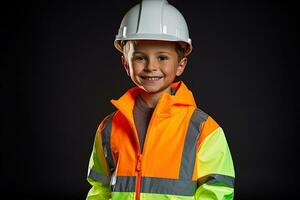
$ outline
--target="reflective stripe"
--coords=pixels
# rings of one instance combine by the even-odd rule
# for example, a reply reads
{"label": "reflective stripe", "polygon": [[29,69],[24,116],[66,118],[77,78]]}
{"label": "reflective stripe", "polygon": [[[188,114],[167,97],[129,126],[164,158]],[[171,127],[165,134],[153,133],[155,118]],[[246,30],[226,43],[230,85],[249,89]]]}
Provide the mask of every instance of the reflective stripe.
{"label": "reflective stripe", "polygon": [[104,184],[109,184],[110,182],[110,177],[105,175],[103,175],[99,173],[92,169],[89,169],[88,176],[90,178],[96,181],[100,182]]}
{"label": "reflective stripe", "polygon": [[102,133],[102,144],[104,149],[104,153],[106,158],[107,159],[111,174],[112,174],[115,168],[115,164],[114,162],[110,144],[111,138],[112,119],[114,113],[110,115],[109,115],[104,123],[104,125]]}
{"label": "reflective stripe", "polygon": [[198,180],[198,184],[199,186],[205,183],[210,185],[213,184],[217,183],[224,184],[229,187],[234,188],[234,177],[220,174],[212,174],[205,176]]}
{"label": "reflective stripe", "polygon": [[113,192],[135,192],[135,188],[136,178],[135,176],[117,176],[116,179],[116,183],[113,187]]}
{"label": "reflective stripe", "polygon": [[201,110],[197,108],[196,108],[190,120],[185,140],[184,147],[182,154],[180,171],[179,178],[181,179],[185,179],[189,180],[192,179],[194,169],[196,154],[197,140],[199,139],[200,133],[200,128],[202,123],[207,120],[208,116],[208,115]]}
{"label": "reflective stripe", "polygon": [[143,177],[142,182],[142,187],[141,192],[146,193],[171,194],[170,195],[190,196],[193,196],[196,189],[197,185],[196,181],[180,179],[173,179],[159,178]]}
{"label": "reflective stripe", "polygon": [[[142,177],[142,185],[141,192],[144,193],[170,194],[173,195],[189,196],[193,196],[196,189],[197,185],[196,181],[188,180],[172,179],[160,178],[146,177]],[[132,176],[119,176],[118,175],[116,184],[113,189],[113,192],[135,192],[135,183],[136,177]]]}

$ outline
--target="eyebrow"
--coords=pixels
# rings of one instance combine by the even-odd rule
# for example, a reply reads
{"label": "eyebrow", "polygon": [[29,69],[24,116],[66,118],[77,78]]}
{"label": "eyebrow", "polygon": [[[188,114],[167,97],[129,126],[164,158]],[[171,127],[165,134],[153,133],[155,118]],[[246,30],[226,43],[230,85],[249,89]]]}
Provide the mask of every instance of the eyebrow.
{"label": "eyebrow", "polygon": [[158,52],[157,53],[157,54],[164,53],[170,54],[170,52],[166,51],[160,51]]}

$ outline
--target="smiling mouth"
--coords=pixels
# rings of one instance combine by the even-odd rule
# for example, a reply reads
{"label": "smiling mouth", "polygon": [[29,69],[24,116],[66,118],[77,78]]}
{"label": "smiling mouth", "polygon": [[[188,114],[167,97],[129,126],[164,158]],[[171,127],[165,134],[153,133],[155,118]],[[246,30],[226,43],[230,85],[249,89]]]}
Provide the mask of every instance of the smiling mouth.
{"label": "smiling mouth", "polygon": [[142,79],[152,81],[156,81],[161,79],[163,77],[157,76],[141,76]]}

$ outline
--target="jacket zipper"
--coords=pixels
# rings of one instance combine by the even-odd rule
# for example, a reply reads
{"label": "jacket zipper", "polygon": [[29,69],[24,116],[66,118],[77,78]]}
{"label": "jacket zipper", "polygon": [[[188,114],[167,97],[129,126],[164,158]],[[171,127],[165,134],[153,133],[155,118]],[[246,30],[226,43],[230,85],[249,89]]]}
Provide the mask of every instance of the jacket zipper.
{"label": "jacket zipper", "polygon": [[141,183],[142,179],[141,166],[141,160],[142,156],[143,155],[139,154],[137,156],[137,162],[136,169],[137,173],[136,188],[136,200],[140,200],[140,195]]}
{"label": "jacket zipper", "polygon": [[131,127],[134,131],[137,143],[137,158],[136,169],[135,169],[137,174],[136,178],[135,195],[135,200],[140,200],[140,192],[142,176],[141,166],[142,156],[140,149],[139,138],[138,139],[138,134],[136,130],[137,130],[134,123],[132,123]]}
{"label": "jacket zipper", "polygon": [[[152,124],[153,119],[152,119],[156,112],[157,108],[156,107],[152,114],[152,116],[148,125],[148,127],[146,131],[146,135],[144,143],[143,152],[141,152],[140,144],[139,142],[138,135],[137,131],[135,131],[138,145],[137,164],[136,167],[137,176],[136,185],[136,196],[135,200],[140,200],[141,187],[142,181],[142,162],[142,153],[144,152],[146,144],[147,138],[149,134],[149,130]],[[135,130],[137,130],[135,126],[134,124],[134,130]],[[155,106],[157,107],[159,103],[158,101],[158,104]]]}
{"label": "jacket zipper", "polygon": [[[136,187],[136,200],[140,200],[141,187],[142,181],[142,162],[142,154],[144,153],[147,141],[147,139],[149,136],[149,131],[152,125],[153,117],[154,116],[157,109],[157,108],[153,111],[152,116],[148,125],[148,127],[146,131],[146,135],[144,143],[143,151],[141,154],[140,148],[141,150],[139,142],[138,143],[138,148],[137,163],[136,170],[137,174]],[[137,138],[137,142],[138,140],[139,141],[138,137]],[[137,132],[136,135],[138,136]]]}
{"label": "jacket zipper", "polygon": [[134,123],[132,123],[131,127],[134,131],[137,143],[137,155],[136,172],[137,173],[136,180],[135,193],[136,195],[135,200],[140,200],[140,192],[142,176],[141,166],[142,156],[140,148],[140,146],[137,130]]}

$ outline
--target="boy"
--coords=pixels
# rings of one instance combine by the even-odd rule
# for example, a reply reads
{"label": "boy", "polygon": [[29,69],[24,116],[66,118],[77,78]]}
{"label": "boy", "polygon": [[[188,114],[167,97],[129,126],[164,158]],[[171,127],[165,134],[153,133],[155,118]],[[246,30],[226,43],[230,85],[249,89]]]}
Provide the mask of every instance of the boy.
{"label": "boy", "polygon": [[104,200],[108,199],[119,200],[138,200],[142,199],[151,200],[165,200],[169,199],[182,200],[233,199],[234,170],[231,155],[223,131],[213,119],[197,107],[191,92],[182,81],[173,83],[174,79],[182,74],[187,64],[187,56],[193,51],[186,23],[179,11],[164,0],[145,0],[133,7],[124,17],[115,41],[116,48],[123,53],[122,62],[128,75],[137,86],[129,90],[118,100],[110,101],[118,110],[105,118],[99,126],[96,135],[93,150],[89,164],[88,181],[92,186],[87,196],[87,200]]}

